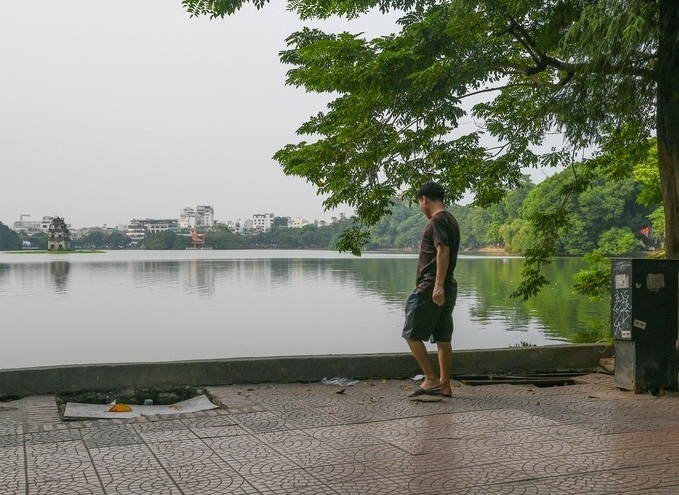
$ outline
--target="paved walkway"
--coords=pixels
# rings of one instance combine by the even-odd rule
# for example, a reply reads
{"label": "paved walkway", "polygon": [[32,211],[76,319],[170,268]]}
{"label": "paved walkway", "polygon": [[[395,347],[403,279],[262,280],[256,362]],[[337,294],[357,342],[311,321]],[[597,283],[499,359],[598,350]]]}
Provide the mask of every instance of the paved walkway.
{"label": "paved walkway", "polygon": [[343,388],[319,384],[299,384],[215,387],[206,389],[224,406],[220,409],[188,415],[60,423],[53,397],[32,397],[0,404],[0,493],[5,494],[353,494],[649,494],[679,494],[679,393],[671,393],[659,398],[615,389],[611,375],[587,375],[571,386],[547,388],[504,385],[454,388],[454,398],[435,403],[409,402],[404,396],[414,383],[405,381],[364,382]]}

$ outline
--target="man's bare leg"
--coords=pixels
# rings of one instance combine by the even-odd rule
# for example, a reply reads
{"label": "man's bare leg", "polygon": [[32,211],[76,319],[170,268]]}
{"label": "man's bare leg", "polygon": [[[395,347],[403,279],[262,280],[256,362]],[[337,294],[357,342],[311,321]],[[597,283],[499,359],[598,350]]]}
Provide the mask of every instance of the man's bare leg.
{"label": "man's bare leg", "polygon": [[[409,339],[405,339],[413,355],[420,367],[425,377],[420,386],[426,390],[438,388],[440,384],[440,379],[426,349],[425,345],[422,341]],[[448,382],[448,386],[450,389],[450,385]]]}
{"label": "man's bare leg", "polygon": [[438,356],[440,374],[439,381],[441,395],[448,396],[452,394],[450,379],[452,371],[452,347],[451,342],[437,342]]}

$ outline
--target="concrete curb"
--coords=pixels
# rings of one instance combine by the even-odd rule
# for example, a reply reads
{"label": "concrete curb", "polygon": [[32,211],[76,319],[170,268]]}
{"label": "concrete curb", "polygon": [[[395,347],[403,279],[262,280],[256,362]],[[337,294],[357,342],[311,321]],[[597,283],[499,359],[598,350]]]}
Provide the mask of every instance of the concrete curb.
{"label": "concrete curb", "polygon": [[[306,356],[142,363],[99,364],[13,369],[0,370],[0,397],[19,397],[34,395],[97,390],[113,390],[127,388],[154,388],[184,386],[199,386],[260,383],[316,382],[325,377],[343,377],[355,379],[379,378],[390,379],[410,377],[421,373],[410,353],[389,354]],[[453,375],[575,371],[591,371],[599,366],[599,359],[613,356],[613,346],[602,344],[570,344],[553,346],[455,351],[453,359]]]}

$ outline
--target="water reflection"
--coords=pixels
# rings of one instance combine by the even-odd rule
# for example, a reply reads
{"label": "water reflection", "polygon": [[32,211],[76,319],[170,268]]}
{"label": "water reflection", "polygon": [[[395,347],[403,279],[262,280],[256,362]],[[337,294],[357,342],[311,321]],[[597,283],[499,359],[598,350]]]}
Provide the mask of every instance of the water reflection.
{"label": "water reflection", "polygon": [[9,281],[8,279],[10,271],[10,267],[7,265],[0,264],[0,295],[3,295],[9,291]]}
{"label": "water reflection", "polygon": [[53,284],[56,293],[63,294],[67,292],[68,280],[70,265],[67,261],[52,261],[49,265],[50,278]]}
{"label": "water reflection", "polygon": [[215,268],[213,264],[203,260],[192,260],[178,266],[179,274],[179,282],[181,287],[187,292],[198,292],[207,295],[211,295],[215,293]]}
{"label": "water reflection", "polygon": [[[308,354],[338,354],[406,351],[400,336],[404,300],[414,286],[416,262],[415,256],[352,258],[331,255],[308,257],[302,252],[286,257],[252,257],[250,253],[199,258],[177,259],[145,259],[149,253],[125,254],[130,259],[99,257],[12,263],[0,262],[0,312],[3,316],[4,345],[0,347],[0,367],[97,362],[117,362]],[[572,294],[570,275],[579,268],[578,260],[557,260],[550,275],[552,283],[539,297],[524,304],[508,297],[520,279],[522,259],[460,258],[456,274],[459,284],[458,305],[454,314],[456,328],[452,343],[457,349],[503,347],[525,341],[539,345],[572,339],[592,321],[607,317],[608,305],[592,305],[586,298]],[[49,314],[73,315],[60,325],[49,322]],[[30,346],[30,356],[15,351]]]}

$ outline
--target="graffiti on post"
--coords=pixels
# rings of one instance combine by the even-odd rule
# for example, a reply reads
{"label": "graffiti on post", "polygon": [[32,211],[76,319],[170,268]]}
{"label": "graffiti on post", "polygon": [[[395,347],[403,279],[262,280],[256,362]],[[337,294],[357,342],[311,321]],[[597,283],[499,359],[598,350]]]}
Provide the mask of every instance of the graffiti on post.
{"label": "graffiti on post", "polygon": [[631,317],[632,313],[630,293],[629,289],[615,290],[615,297],[613,307],[612,321],[613,327],[613,334],[615,338],[627,339],[631,338]]}
{"label": "graffiti on post", "polygon": [[627,262],[619,262],[613,266],[613,303],[611,309],[611,324],[613,331],[613,337],[617,339],[632,339],[632,298],[630,290],[630,271],[631,265]]}

